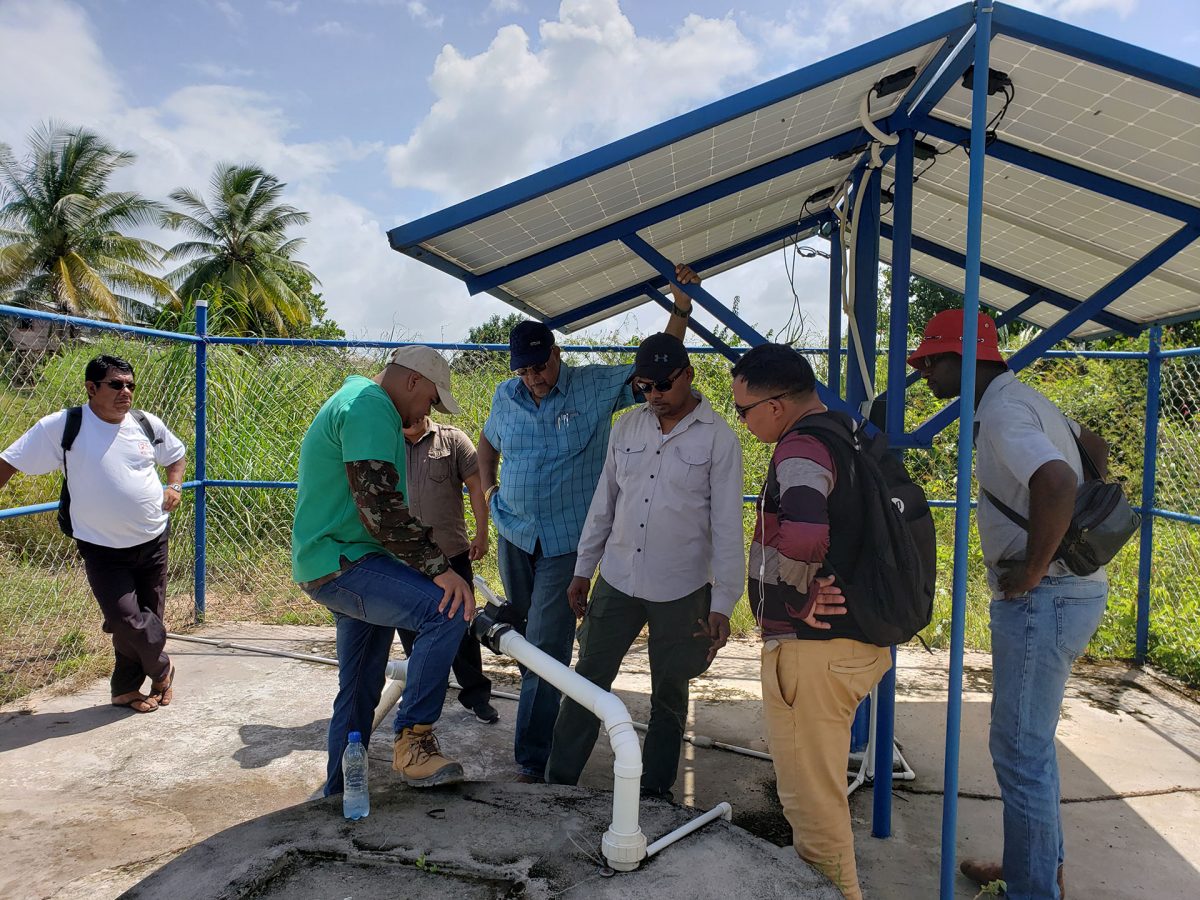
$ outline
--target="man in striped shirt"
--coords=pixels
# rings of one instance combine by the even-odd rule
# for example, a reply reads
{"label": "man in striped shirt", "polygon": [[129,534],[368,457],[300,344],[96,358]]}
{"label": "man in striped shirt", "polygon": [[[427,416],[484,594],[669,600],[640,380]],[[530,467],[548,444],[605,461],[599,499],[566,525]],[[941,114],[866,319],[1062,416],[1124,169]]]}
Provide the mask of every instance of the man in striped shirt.
{"label": "man in striped shirt", "polygon": [[752,348],[733,368],[733,395],[738,416],[758,440],[775,445],[759,504],[749,561],[749,598],[764,642],[761,675],[768,740],[776,772],[779,798],[793,831],[793,845],[802,858],[826,874],[850,900],[861,900],[845,781],[851,727],[856,707],[892,665],[889,649],[870,644],[856,620],[853,606],[828,593],[834,572],[851,571],[860,553],[873,551],[863,545],[863,504],[860,489],[839,473],[828,447],[815,435],[802,433],[805,418],[832,415],[816,396],[814,371],[804,357],[780,343]]}
{"label": "man in striped shirt", "polygon": [[[523,321],[510,334],[510,366],[517,377],[498,384],[478,446],[479,469],[498,534],[498,564],[506,596],[525,621],[522,632],[528,641],[566,665],[571,657],[575,619],[566,591],[574,574],[577,546],[604,461],[614,412],[635,403],[629,381],[632,365],[593,365],[577,367],[564,364],[550,328],[537,321]],[[529,671],[524,672],[515,728],[514,753],[519,772],[518,782],[543,782],[561,692]],[[673,284],[674,306],[664,332],[683,339],[692,299]],[[698,285],[700,279],[687,266],[677,266],[676,280]],[[504,455],[504,482],[497,484],[499,456]]]}

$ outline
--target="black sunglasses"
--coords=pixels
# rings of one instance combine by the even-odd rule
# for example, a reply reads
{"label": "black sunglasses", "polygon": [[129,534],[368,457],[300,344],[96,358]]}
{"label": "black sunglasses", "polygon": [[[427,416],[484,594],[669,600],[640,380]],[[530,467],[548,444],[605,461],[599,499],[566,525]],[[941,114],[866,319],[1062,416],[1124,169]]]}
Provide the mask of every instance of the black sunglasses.
{"label": "black sunglasses", "polygon": [[519,377],[524,377],[531,374],[540,374],[546,370],[549,364],[549,361],[538,364],[522,367],[515,370],[515,374]]}
{"label": "black sunglasses", "polygon": [[646,380],[636,380],[631,382],[631,386],[635,392],[643,394],[648,394],[652,389],[662,393],[669,391],[673,385],[683,373],[682,369],[665,379],[656,381]]}
{"label": "black sunglasses", "polygon": [[134,391],[136,386],[133,381],[125,381],[114,379],[93,382],[99,385],[104,384],[119,393],[123,388],[128,388],[130,392]]}
{"label": "black sunglasses", "polygon": [[750,404],[744,406],[734,403],[736,413],[739,418],[744,420],[750,411],[761,404],[773,400],[778,400],[792,392],[784,392],[773,396],[761,399]]}

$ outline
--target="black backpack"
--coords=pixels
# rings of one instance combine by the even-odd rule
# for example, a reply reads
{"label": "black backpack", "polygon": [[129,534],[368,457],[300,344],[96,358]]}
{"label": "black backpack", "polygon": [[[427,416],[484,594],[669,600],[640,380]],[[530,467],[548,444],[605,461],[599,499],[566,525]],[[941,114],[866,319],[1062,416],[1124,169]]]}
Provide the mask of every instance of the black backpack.
{"label": "black backpack", "polygon": [[[67,409],[64,431],[60,446],[63,450],[63,466],[64,476],[61,487],[57,519],[60,530],[68,537],[74,536],[70,515],[70,496],[68,487],[66,454],[71,448],[80,430],[82,421],[82,407],[76,406]],[[149,441],[154,445],[162,443],[162,439],[156,436],[148,418],[143,411],[135,409],[130,412],[142,429]]]}
{"label": "black backpack", "polygon": [[836,416],[823,414],[807,416],[791,430],[818,438],[829,449],[841,478],[848,474],[862,500],[861,549],[851,571],[834,572],[835,580],[853,607],[855,617],[865,636],[875,645],[888,646],[907,642],[931,621],[936,577],[936,534],[932,515],[924,491],[913,482],[902,461],[887,449],[887,438],[882,432],[870,437],[861,425],[853,430]]}

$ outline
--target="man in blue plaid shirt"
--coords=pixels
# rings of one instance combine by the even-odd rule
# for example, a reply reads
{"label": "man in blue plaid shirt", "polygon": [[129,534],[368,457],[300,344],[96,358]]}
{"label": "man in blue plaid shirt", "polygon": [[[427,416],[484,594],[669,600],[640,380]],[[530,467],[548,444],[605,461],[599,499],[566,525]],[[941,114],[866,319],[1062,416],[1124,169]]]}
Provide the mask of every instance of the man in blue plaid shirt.
{"label": "man in blue plaid shirt", "polygon": [[[605,458],[613,413],[636,402],[628,383],[632,365],[566,366],[549,327],[532,320],[519,323],[510,334],[510,367],[518,377],[499,384],[478,445],[478,464],[498,534],[498,566],[507,597],[526,622],[522,632],[529,642],[566,665],[571,659],[575,619],[566,595],[576,565],[576,549]],[[543,782],[560,700],[560,691],[528,670],[523,675],[514,739],[519,782]],[[674,303],[665,332],[684,339],[692,298],[672,284]],[[688,266],[679,265],[674,276],[682,284],[699,284],[700,280]],[[496,483],[499,456],[504,455],[504,483]]]}

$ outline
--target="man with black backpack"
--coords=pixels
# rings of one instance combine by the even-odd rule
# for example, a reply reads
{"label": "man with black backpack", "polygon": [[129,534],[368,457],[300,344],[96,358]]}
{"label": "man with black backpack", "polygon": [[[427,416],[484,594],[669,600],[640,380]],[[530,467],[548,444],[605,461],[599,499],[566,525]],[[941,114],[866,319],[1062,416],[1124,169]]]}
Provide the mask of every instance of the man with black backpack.
{"label": "man with black backpack", "polygon": [[[1082,481],[1102,481],[1107,472],[1107,445],[1100,437],[1067,418],[1047,397],[1016,379],[1000,353],[995,321],[981,312],[978,322],[975,404],[976,477],[980,488],[977,521],[991,595],[990,616],[993,669],[993,695],[989,745],[1004,807],[1003,863],[964,860],[962,874],[982,884],[1003,878],[1011,898],[1057,898],[1063,896],[1063,844],[1055,738],[1065,687],[1073,660],[1083,652],[1103,618],[1109,588],[1103,565],[1080,565],[1072,552],[1064,559]],[[951,399],[961,393],[963,310],[940,311],[927,322],[922,342],[908,359],[939,399]],[[1101,564],[1121,545],[1119,539],[1100,551]]]}
{"label": "man with black backpack", "polygon": [[[793,832],[793,845],[802,859],[824,872],[850,900],[861,898],[845,780],[852,722],[858,705],[891,667],[890,649],[875,644],[864,629],[864,610],[875,601],[869,590],[851,590],[863,558],[893,550],[869,545],[876,532],[870,501],[886,515],[896,517],[877,466],[865,477],[850,418],[828,411],[817,396],[814,372],[805,358],[783,344],[765,344],[748,351],[731,370],[737,415],[756,439],[775,446],[759,501],[749,560],[749,598],[763,641],[761,676],[768,741],[776,772],[778,795]],[[896,571],[915,565],[910,536],[908,548],[900,548]],[[846,596],[829,593],[839,586]]]}
{"label": "man with black backpack", "polygon": [[[156,417],[131,406],[135,384],[132,365],[116,356],[100,355],[88,362],[84,373],[88,404],[47,415],[0,454],[0,489],[16,471],[37,475],[64,470],[59,517],[60,527],[76,540],[91,587],[102,611],[105,631],[111,634],[116,660],[111,680],[112,704],[146,714],[172,702],[175,669],[165,651],[166,631],[163,619],[166,598],[168,514],[180,504],[186,452],[183,443]],[[164,490],[156,473],[156,466],[165,467],[168,484]],[[147,677],[152,683],[148,694],[140,690]]]}

